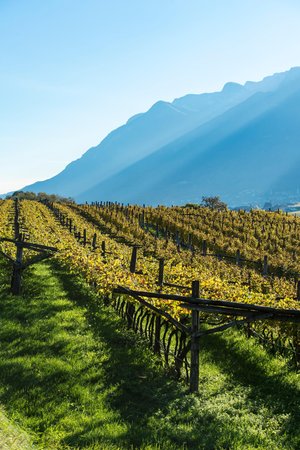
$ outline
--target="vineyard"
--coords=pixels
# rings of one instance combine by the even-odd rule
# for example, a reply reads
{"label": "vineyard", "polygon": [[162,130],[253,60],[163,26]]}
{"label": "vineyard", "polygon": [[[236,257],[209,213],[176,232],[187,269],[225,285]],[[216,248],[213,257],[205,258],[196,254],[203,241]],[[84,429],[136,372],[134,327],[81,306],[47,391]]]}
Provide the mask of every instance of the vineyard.
{"label": "vineyard", "polygon": [[[255,211],[250,213],[226,211],[218,212],[205,208],[164,208],[150,208],[112,204],[83,205],[47,204],[26,200],[16,203],[8,199],[0,205],[0,217],[3,242],[1,250],[13,261],[15,249],[10,239],[19,234],[23,241],[57,250],[56,258],[73,273],[81,275],[96,289],[97,293],[112,301],[112,295],[119,286],[137,292],[154,293],[151,304],[178,324],[188,324],[190,312],[183,301],[174,301],[174,296],[191,297],[193,281],[199,284],[198,291],[193,297],[228,302],[272,308],[278,310],[295,310],[296,317],[300,307],[297,256],[299,249],[300,230],[299,219],[278,213]],[[279,320],[271,323],[264,321],[251,326],[248,320],[248,333],[254,333],[276,350],[289,352],[296,365],[300,359],[300,337],[298,328],[293,322]],[[218,323],[224,322],[217,312],[210,319],[204,311],[200,319],[204,324],[212,320]],[[33,257],[35,251],[25,245],[23,263]],[[14,222],[17,213],[18,224]]]}
{"label": "vineyard", "polygon": [[300,261],[300,222],[298,218],[284,214],[259,211],[217,211],[192,205],[184,207],[141,207],[107,202],[84,205],[46,202],[5,200],[0,202],[0,253],[14,268],[12,275],[12,288],[18,272],[20,281],[26,288],[26,279],[21,281],[29,266],[49,257],[71,275],[84,279],[106,307],[112,306],[131,329],[142,336],[170,374],[188,383],[191,393],[199,390],[199,345],[203,336],[222,332],[236,326],[245,337],[251,337],[273,355],[283,355],[295,370],[300,366]]}

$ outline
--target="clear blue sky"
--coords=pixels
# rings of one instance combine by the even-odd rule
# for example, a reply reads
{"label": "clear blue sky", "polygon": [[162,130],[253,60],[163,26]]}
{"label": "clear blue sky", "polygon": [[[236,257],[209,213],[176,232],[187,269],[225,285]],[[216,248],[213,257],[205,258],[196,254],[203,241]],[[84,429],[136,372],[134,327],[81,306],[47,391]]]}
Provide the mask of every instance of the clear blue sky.
{"label": "clear blue sky", "polygon": [[258,80],[269,74],[287,70],[293,66],[300,66],[300,0],[0,0],[0,148],[1,164],[0,193],[16,189],[30,182],[50,177],[62,169],[70,161],[77,158],[90,147],[98,144],[107,133],[123,123],[132,115],[146,110],[159,99],[170,101],[185,94],[219,90],[228,81]]}

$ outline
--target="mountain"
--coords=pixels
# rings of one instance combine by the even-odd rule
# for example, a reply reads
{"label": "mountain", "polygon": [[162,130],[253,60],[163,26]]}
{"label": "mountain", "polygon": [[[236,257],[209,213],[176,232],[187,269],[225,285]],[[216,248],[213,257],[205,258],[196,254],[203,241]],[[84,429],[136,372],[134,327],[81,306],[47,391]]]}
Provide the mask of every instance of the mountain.
{"label": "mountain", "polygon": [[109,200],[154,204],[161,203],[181,203],[199,201],[203,195],[220,195],[231,204],[249,202],[287,193],[291,195],[298,190],[297,173],[300,138],[299,126],[300,110],[300,67],[268,77],[259,82],[248,82],[244,85],[228,82],[220,92],[185,96],[170,103],[159,101],[146,112],[132,117],[126,124],[110,133],[98,146],[89,150],[79,159],[71,163],[58,175],[48,180],[36,183],[23,189],[38,192],[42,191],[75,197],[78,201]]}
{"label": "mountain", "polygon": [[[120,201],[170,204],[175,203],[198,202],[203,195],[220,195],[232,205],[253,202],[295,193],[299,190],[300,184],[296,175],[300,157],[300,133],[299,129],[300,107],[300,70],[292,70],[274,91],[256,93],[246,100],[223,114],[160,149],[156,152],[106,180],[79,196],[79,200],[91,200],[97,198],[107,200],[116,198]],[[291,169],[295,175],[292,182],[290,174]]]}
{"label": "mountain", "polygon": [[[190,108],[190,98],[176,100],[172,103],[160,101],[153,105],[146,113],[137,115],[128,120],[126,124],[113,131],[96,147],[90,149],[79,159],[71,163],[60,173],[51,179],[26,186],[24,190],[51,192],[68,196],[76,196],[101,181],[109,177],[155,151],[159,148],[219,114],[248,97],[251,93],[246,90],[238,90],[234,93],[227,91],[226,87],[219,93],[199,95]],[[210,99],[211,95],[215,100]]]}

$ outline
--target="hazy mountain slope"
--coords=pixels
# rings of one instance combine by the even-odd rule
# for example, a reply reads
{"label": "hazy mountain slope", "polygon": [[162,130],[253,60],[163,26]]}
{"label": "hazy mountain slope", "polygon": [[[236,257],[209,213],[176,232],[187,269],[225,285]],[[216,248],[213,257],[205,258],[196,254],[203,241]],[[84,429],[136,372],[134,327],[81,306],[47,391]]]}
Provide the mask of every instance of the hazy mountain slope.
{"label": "hazy mountain slope", "polygon": [[181,203],[200,200],[202,195],[219,194],[232,204],[252,201],[268,196],[280,181],[282,191],[290,185],[297,189],[297,169],[293,182],[289,172],[299,164],[300,154],[300,80],[294,75],[275,92],[257,94],[209,123],[180,138],[127,169],[105,181],[78,197],[78,200],[94,200],[98,199],[134,202],[163,203]]}
{"label": "hazy mountain slope", "polygon": [[260,82],[247,82],[244,86],[234,83],[227,83],[222,91],[208,94],[190,95],[177,99],[173,103],[159,102],[154,105],[145,113],[134,116],[124,125],[113,131],[96,147],[90,149],[79,159],[71,163],[60,173],[51,179],[26,186],[23,190],[42,191],[64,195],[77,196],[99,183],[138,161],[200,125],[211,120],[260,91],[264,92],[276,89],[287,77],[287,72],[268,77]]}

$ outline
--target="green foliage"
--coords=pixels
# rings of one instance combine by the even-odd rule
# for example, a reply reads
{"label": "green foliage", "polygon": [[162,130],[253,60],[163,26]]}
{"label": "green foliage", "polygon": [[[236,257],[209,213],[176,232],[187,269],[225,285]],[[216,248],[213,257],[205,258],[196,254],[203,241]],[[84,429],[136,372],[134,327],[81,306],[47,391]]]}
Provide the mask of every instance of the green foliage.
{"label": "green foliage", "polygon": [[37,194],[33,192],[21,191],[17,191],[12,194],[13,195],[9,195],[5,198],[15,200],[13,199],[25,200],[23,199],[29,200],[33,200],[45,202],[46,201],[52,202],[67,203],[72,203],[74,199],[70,198],[66,198],[55,194],[49,194],[42,192],[41,192]]}
{"label": "green foliage", "polygon": [[228,208],[226,204],[227,203],[225,203],[221,201],[219,196],[214,196],[216,197],[202,197],[202,205],[213,210],[222,211],[226,210]]}

